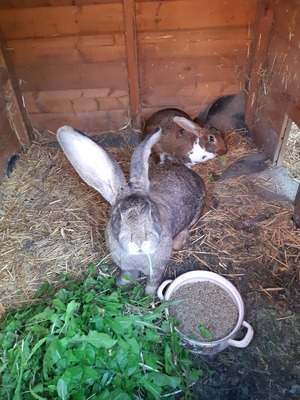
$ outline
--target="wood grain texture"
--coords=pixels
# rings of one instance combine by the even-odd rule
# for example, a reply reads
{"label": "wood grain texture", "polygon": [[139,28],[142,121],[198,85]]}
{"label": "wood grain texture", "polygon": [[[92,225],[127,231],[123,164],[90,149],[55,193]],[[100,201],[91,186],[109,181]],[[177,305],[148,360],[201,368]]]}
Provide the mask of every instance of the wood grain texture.
{"label": "wood grain texture", "polygon": [[[273,11],[274,15],[270,30],[269,39],[266,48],[263,52],[258,49],[254,54],[254,59],[260,60],[260,64],[256,60],[256,68],[253,68],[252,77],[256,83],[251,89],[249,100],[251,95],[256,99],[252,107],[253,129],[253,133],[257,143],[264,148],[267,153],[274,162],[283,158],[278,153],[279,146],[283,152],[285,147],[281,145],[281,137],[288,115],[299,127],[300,121],[300,81],[299,77],[300,71],[300,58],[298,42],[299,32],[299,24],[297,25],[300,12],[300,3],[293,0],[289,0],[285,2],[281,1],[271,1],[267,2]],[[261,26],[256,35],[260,37],[265,26]]]}
{"label": "wood grain texture", "polygon": [[80,35],[94,35],[100,32],[104,34],[110,32],[124,32],[123,10],[122,5],[118,3],[114,4],[93,4],[80,6],[23,8],[17,9],[2,9],[0,15],[0,21],[6,40],[32,38]]}
{"label": "wood grain texture", "polygon": [[118,34],[104,34],[100,35],[80,36],[54,38],[9,40],[6,45],[13,61],[16,66],[32,66],[65,65],[109,62],[126,60],[126,53],[124,35]]}
{"label": "wood grain texture", "polygon": [[240,84],[234,81],[207,82],[193,88],[189,87],[181,87],[177,88],[172,85],[159,85],[154,87],[152,91],[147,92],[146,94],[141,96],[142,101],[144,106],[143,111],[143,116],[149,117],[151,113],[163,108],[172,107],[179,108],[191,115],[195,115],[201,111],[206,105],[216,98],[216,92],[220,96],[230,94],[240,93],[241,89]]}
{"label": "wood grain texture", "polygon": [[30,114],[66,112],[67,113],[73,112],[100,111],[106,111],[124,109],[128,109],[129,99],[127,91],[123,90],[115,90],[108,88],[102,89],[80,90],[61,90],[53,91],[31,92],[24,92],[24,100],[27,110]]}
{"label": "wood grain texture", "polygon": [[21,81],[21,88],[23,92],[32,91],[57,90],[82,89],[107,88],[125,90],[127,86],[126,66],[122,63],[116,62],[114,63],[59,65],[39,66],[25,67],[16,67],[16,73]]}
{"label": "wood grain texture", "polygon": [[55,133],[60,126],[69,125],[74,127],[82,131],[93,135],[112,131],[117,131],[122,129],[130,124],[130,119],[127,110],[112,110],[108,111],[87,112],[59,113],[31,114],[31,121],[34,128],[38,130],[48,130]]}
{"label": "wood grain texture", "polygon": [[[116,1],[84,0],[5,0],[1,3],[0,21],[7,41],[7,47],[10,54],[30,118],[36,129],[57,129],[57,123],[62,124],[65,120],[76,124],[76,117],[81,129],[97,130],[99,114],[103,120],[100,130],[104,127],[110,131],[128,123],[128,116],[131,112],[131,122],[140,124],[140,117],[154,109],[175,106],[183,108],[192,113],[199,112],[199,107],[221,95],[240,92],[244,88],[247,77],[246,70],[257,0],[230,0],[223,2],[216,0],[120,0]],[[105,111],[109,117],[104,117]]]}
{"label": "wood grain texture", "polygon": [[265,67],[268,46],[273,25],[274,11],[274,0],[266,0],[258,4],[257,9],[257,17],[255,25],[255,37],[252,44],[251,51],[249,78],[247,85],[248,97],[246,108],[246,120],[249,127],[252,128],[255,122],[255,111],[257,107],[259,86],[261,78],[261,73]]}
{"label": "wood grain texture", "polygon": [[[1,75],[5,77],[2,84],[0,95],[4,100],[6,104],[4,109],[5,115],[2,112],[2,117],[4,120],[5,124],[8,122],[16,137],[20,147],[23,145],[27,145],[30,143],[31,131],[31,125],[23,105],[22,99],[17,80],[12,70],[13,67],[7,54],[6,51],[0,48],[0,55]],[[5,43],[3,38],[1,36],[2,43]]]}
{"label": "wood grain texture", "polygon": [[253,7],[253,1],[249,0],[242,1],[236,0],[232,0],[227,2],[223,2],[218,0],[182,0],[180,1],[164,1],[136,2],[136,10],[137,28],[139,32],[148,31],[193,30],[198,30],[204,28],[209,28],[218,26],[222,27],[227,26],[246,26],[254,19],[255,7]]}
{"label": "wood grain texture", "polygon": [[131,123],[133,127],[139,127],[141,123],[140,116],[140,104],[139,81],[138,59],[137,48],[137,33],[136,28],[135,5],[135,0],[124,0],[124,14],[125,34],[126,40],[127,58],[126,56],[127,63],[129,94],[130,101]]}
{"label": "wood grain texture", "polygon": [[[244,89],[247,77],[247,67],[250,44],[252,39],[252,26],[254,19],[256,7],[256,1],[239,2],[235,0],[229,2],[209,1],[179,0],[166,2],[148,1],[140,1],[136,2],[137,12],[138,44],[141,102],[149,110],[165,107],[176,107],[183,108],[190,113],[199,111],[199,104],[203,106],[208,102],[221,95],[237,93]],[[143,116],[147,115],[147,111],[143,112]]]}
{"label": "wood grain texture", "polygon": [[8,162],[13,155],[18,154],[19,150],[20,149],[18,140],[15,135],[12,132],[11,134],[7,141],[5,145],[5,147],[0,147],[0,183],[3,178],[4,178],[6,171]]}
{"label": "wood grain texture", "polygon": [[70,6],[76,6],[92,4],[101,4],[108,3],[106,4],[116,3],[120,3],[123,1],[121,0],[65,0],[1,0],[0,5],[0,9],[13,8],[13,9],[18,8],[24,8],[47,7]]}
{"label": "wood grain texture", "polygon": [[0,5],[0,9],[11,8],[24,8],[45,7],[49,7],[72,6],[79,6],[91,4],[101,4],[108,3],[106,4],[117,3],[122,3],[122,0],[1,0]]}

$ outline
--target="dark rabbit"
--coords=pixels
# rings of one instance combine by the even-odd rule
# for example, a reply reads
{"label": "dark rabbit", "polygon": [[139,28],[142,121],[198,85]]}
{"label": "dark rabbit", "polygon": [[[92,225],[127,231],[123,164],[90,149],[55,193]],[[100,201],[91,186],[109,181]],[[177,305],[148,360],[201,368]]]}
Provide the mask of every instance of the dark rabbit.
{"label": "dark rabbit", "polygon": [[143,137],[145,137],[159,127],[162,127],[162,135],[159,141],[153,146],[152,151],[156,160],[163,163],[165,159],[177,160],[184,163],[186,166],[191,167],[198,163],[202,163],[213,158],[217,155],[223,155],[228,151],[223,137],[222,132],[208,125],[201,126],[200,120],[192,121],[191,117],[183,111],[175,108],[167,108],[154,113],[147,121],[143,133]]}
{"label": "dark rabbit", "polygon": [[167,163],[153,166],[148,174],[148,160],[152,146],[161,138],[161,128],[149,136],[135,148],[133,153],[130,166],[130,181],[128,186],[119,164],[101,147],[89,138],[71,127],[65,126],[58,129],[57,138],[63,150],[71,163],[84,181],[97,190],[112,206],[110,217],[105,233],[107,246],[113,259],[122,271],[117,280],[117,285],[129,284],[125,274],[132,280],[136,280],[141,272],[147,276],[146,293],[154,293],[161,281],[173,248],[179,250],[184,246],[188,238],[188,230],[198,219],[202,211],[206,192],[204,183],[200,177],[181,163]]}
{"label": "dark rabbit", "polygon": [[231,130],[235,130],[237,131],[248,140],[252,141],[251,135],[245,119],[246,105],[246,92],[241,92],[233,95],[225,95],[217,98],[207,105],[205,109],[200,112],[197,117],[201,124],[208,124],[222,131]]}

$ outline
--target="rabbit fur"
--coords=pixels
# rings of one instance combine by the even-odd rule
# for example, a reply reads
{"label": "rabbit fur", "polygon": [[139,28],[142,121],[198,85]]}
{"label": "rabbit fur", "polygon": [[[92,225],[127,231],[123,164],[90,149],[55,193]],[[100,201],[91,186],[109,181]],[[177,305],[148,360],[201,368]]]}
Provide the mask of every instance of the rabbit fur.
{"label": "rabbit fur", "polygon": [[217,155],[222,155],[227,153],[227,147],[222,132],[209,125],[201,125],[200,119],[192,120],[190,116],[182,110],[174,108],[167,108],[154,113],[146,122],[143,132],[143,137],[145,137],[156,128],[161,127],[162,131],[161,139],[153,146],[152,151],[155,159],[163,163],[166,159],[177,160],[183,163],[190,168],[196,164],[205,162],[213,158]]}
{"label": "rabbit fur", "polygon": [[154,293],[161,282],[166,267],[172,252],[172,248],[179,250],[184,246],[188,238],[188,230],[198,219],[202,211],[206,192],[205,186],[201,178],[194,172],[182,164],[169,162],[161,165],[155,165],[149,169],[148,160],[152,147],[161,137],[161,128],[147,136],[135,149],[132,156],[130,166],[130,181],[128,185],[119,164],[102,147],[80,132],[69,126],[63,126],[57,130],[57,139],[65,154],[75,169],[84,181],[98,191],[111,205],[110,217],[105,231],[106,243],[112,258],[119,267],[121,271],[116,280],[117,285],[124,285],[129,283],[127,276],[132,280],[136,280],[141,273],[147,276],[145,293]]}

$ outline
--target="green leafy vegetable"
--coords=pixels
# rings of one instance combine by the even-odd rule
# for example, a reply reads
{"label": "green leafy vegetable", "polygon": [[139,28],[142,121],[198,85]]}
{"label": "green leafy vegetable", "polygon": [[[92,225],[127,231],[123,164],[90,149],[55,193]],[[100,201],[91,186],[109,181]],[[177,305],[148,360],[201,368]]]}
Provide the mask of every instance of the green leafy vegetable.
{"label": "green leafy vegetable", "polygon": [[[44,284],[39,292],[43,297],[38,303],[8,312],[0,323],[0,355],[1,359],[0,374],[0,398],[17,400],[38,399],[65,399],[83,400],[91,398],[96,400],[157,399],[164,397],[174,399],[174,393],[181,392],[185,399],[192,398],[191,385],[202,375],[202,371],[194,369],[187,350],[181,347],[177,335],[165,320],[164,313],[165,304],[153,308],[149,297],[144,295],[143,288],[136,283],[132,291],[126,291],[115,287],[113,279],[90,275],[84,281],[75,281],[68,277],[64,277],[62,289],[56,290],[49,284]],[[90,273],[94,273],[94,266],[89,266]]]}
{"label": "green leafy vegetable", "polygon": [[220,158],[222,166],[225,166],[227,162],[227,156],[224,154],[220,156]]}
{"label": "green leafy vegetable", "polygon": [[207,329],[205,325],[199,325],[199,327],[198,328],[203,338],[207,339],[211,339],[213,336],[211,332]]}

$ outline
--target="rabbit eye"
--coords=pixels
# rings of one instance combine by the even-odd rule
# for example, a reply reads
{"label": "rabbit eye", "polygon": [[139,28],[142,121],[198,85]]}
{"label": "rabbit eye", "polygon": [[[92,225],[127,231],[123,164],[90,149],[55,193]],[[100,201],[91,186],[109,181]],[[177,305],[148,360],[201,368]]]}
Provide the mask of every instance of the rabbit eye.
{"label": "rabbit eye", "polygon": [[214,141],[215,143],[215,137],[212,135],[209,136],[209,141],[213,143]]}

